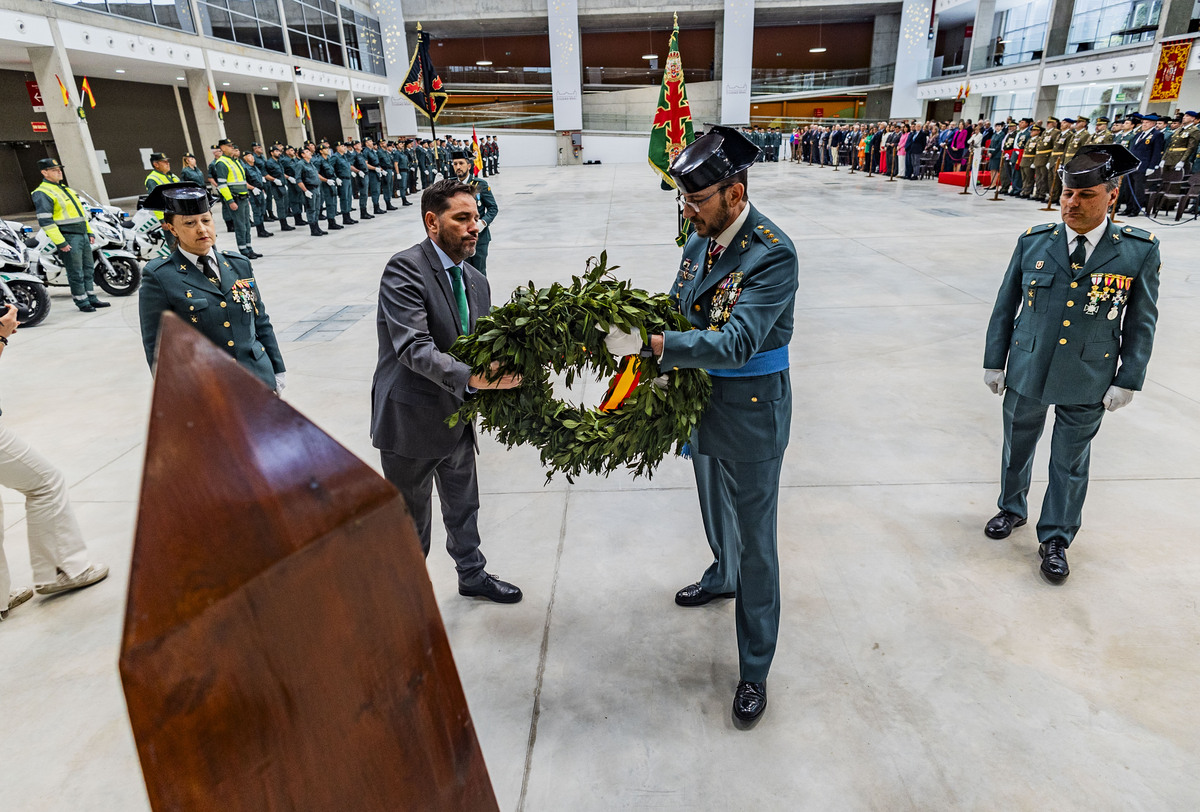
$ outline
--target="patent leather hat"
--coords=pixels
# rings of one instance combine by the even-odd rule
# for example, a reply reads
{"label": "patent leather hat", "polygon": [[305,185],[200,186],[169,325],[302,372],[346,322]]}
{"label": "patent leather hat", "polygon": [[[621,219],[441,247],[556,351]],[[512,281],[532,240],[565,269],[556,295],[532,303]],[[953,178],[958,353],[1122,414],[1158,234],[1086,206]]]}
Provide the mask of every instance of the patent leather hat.
{"label": "patent leather hat", "polygon": [[669,169],[669,173],[680,191],[687,194],[695,193],[728,179],[751,166],[761,151],[747,137],[735,129],[719,125],[712,125],[709,131],[697,138],[682,150]]}
{"label": "patent leather hat", "polygon": [[188,181],[176,183],[162,184],[155,187],[147,196],[143,204],[143,208],[172,214],[185,215],[201,214],[210,210],[210,203],[207,191],[201,185]]}
{"label": "patent leather hat", "polygon": [[1117,144],[1085,145],[1060,171],[1064,188],[1082,189],[1100,185],[1111,179],[1125,175],[1137,169],[1139,161],[1126,147]]}

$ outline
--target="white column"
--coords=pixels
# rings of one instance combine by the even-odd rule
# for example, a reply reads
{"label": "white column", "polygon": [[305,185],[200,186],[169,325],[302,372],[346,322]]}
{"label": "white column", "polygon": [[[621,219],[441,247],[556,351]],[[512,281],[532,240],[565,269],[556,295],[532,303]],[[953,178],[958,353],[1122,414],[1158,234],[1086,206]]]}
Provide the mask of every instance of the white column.
{"label": "white column", "polygon": [[383,129],[384,133],[411,135],[418,134],[416,108],[400,92],[400,87],[406,77],[410,60],[405,34],[403,13],[400,0],[374,0],[372,7],[379,16],[389,96],[380,105],[384,116]]}
{"label": "white column", "polygon": [[922,103],[917,97],[917,81],[926,77],[930,63],[933,41],[929,37],[930,24],[933,0],[903,0],[900,31],[897,47],[890,114],[890,118],[919,118],[922,113]]}
{"label": "white column", "polygon": [[581,40],[578,19],[578,0],[548,0],[548,17],[552,82],[554,125],[556,132],[583,130],[582,109],[581,54]]}
{"label": "white column", "polygon": [[[109,202],[105,185],[88,125],[78,112],[83,103],[76,86],[67,52],[61,41],[56,22],[52,19],[50,24],[54,47],[40,46],[27,48],[35,77],[41,92],[46,115],[57,152],[70,186],[83,190],[104,204]],[[60,78],[69,91],[69,105],[64,105],[56,76]]]}
{"label": "white column", "polygon": [[754,0],[724,0],[721,72],[721,123],[727,125],[741,125],[750,123],[751,78],[754,26]]}
{"label": "white column", "polygon": [[298,148],[307,137],[303,118],[295,115],[295,104],[299,97],[298,87],[294,80],[289,82],[277,82],[277,93],[280,100],[281,113],[285,132],[285,142]]}
{"label": "white column", "polygon": [[201,161],[201,155],[207,155],[213,144],[226,136],[224,126],[218,110],[213,110],[208,104],[209,90],[217,99],[215,84],[205,56],[206,66],[202,69],[188,69],[184,71],[188,86],[189,98],[196,123],[201,144],[196,154],[199,162],[207,165],[207,160]]}
{"label": "white column", "polygon": [[[353,90],[337,92],[337,99],[339,110],[339,120],[343,140],[358,139],[358,128],[354,113],[355,103],[355,95]],[[395,133],[385,128],[385,135],[392,137],[400,135],[403,133]],[[385,116],[384,125],[389,123]],[[387,100],[381,100],[385,106]]]}

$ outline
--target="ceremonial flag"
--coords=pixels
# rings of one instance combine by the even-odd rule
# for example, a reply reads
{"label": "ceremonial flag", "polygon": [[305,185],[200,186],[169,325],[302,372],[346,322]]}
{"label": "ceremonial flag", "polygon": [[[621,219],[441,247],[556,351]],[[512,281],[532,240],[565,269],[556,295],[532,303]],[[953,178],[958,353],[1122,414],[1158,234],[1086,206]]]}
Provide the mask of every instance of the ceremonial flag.
{"label": "ceremonial flag", "polygon": [[477,176],[483,171],[483,164],[480,146],[474,126],[473,125],[472,130],[473,164],[473,175]]}
{"label": "ceremonial flag", "polygon": [[1150,103],[1174,101],[1179,98],[1182,83],[1191,53],[1192,39],[1180,42],[1162,44],[1159,63],[1155,76],[1149,99]]}
{"label": "ceremonial flag", "polygon": [[354,117],[356,121],[361,120],[363,116],[360,106],[355,103],[354,108]]}
{"label": "ceremonial flag", "polygon": [[94,109],[97,106],[87,77],[85,77],[81,86],[81,92],[87,97],[90,107]]}
{"label": "ceremonial flag", "polygon": [[56,73],[55,77],[58,83],[63,100],[64,106],[70,106],[70,100],[69,93],[65,85]]}
{"label": "ceremonial flag", "polygon": [[312,120],[311,113],[307,99],[303,104],[304,117],[310,121]]}
{"label": "ceremonial flag", "polygon": [[429,50],[431,38],[424,32],[418,22],[417,31],[417,46],[405,78],[400,89],[401,94],[433,121],[437,120],[449,95],[443,88],[443,84],[432,61]]}
{"label": "ceremonial flag", "polygon": [[[683,71],[678,45],[678,21],[676,15],[672,34],[669,43],[660,96],[650,133],[649,163],[661,177],[661,185],[664,190],[674,189],[676,185],[668,173],[669,167],[683,149],[695,139],[690,108],[687,98]],[[676,239],[677,244],[683,246],[691,229],[690,221],[683,217],[681,209],[679,220],[679,232]]]}
{"label": "ceremonial flag", "polygon": [[222,113],[229,113],[229,106],[226,93],[224,91],[221,95],[220,105]]}
{"label": "ceremonial flag", "polygon": [[295,114],[297,118],[303,118],[303,112],[299,98],[295,98]]}
{"label": "ceremonial flag", "polygon": [[208,87],[207,100],[209,108],[215,111],[219,109],[219,106],[215,95],[211,87]]}

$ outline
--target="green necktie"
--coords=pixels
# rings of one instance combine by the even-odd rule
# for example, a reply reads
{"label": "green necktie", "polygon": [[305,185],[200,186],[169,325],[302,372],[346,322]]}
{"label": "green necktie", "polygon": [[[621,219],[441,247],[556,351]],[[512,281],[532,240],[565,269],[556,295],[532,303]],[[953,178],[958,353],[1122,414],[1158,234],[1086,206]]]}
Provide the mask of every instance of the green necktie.
{"label": "green necktie", "polygon": [[461,334],[465,335],[468,331],[469,325],[469,310],[465,290],[462,279],[462,268],[458,266],[453,266],[447,270],[452,274],[453,290],[458,308],[461,326]]}
{"label": "green necktie", "polygon": [[1076,246],[1069,258],[1072,270],[1082,270],[1086,262],[1086,237],[1080,234],[1076,239]]}

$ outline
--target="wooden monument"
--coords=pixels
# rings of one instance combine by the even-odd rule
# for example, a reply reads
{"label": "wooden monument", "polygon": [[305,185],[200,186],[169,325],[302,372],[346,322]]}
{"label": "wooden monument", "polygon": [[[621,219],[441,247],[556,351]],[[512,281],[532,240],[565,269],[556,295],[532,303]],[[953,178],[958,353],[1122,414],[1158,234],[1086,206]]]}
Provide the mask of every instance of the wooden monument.
{"label": "wooden monument", "polygon": [[163,320],[120,663],[128,709],[152,808],[157,812],[203,810],[226,812],[382,810],[496,810],[497,806],[409,513],[394,487],[170,313]]}

